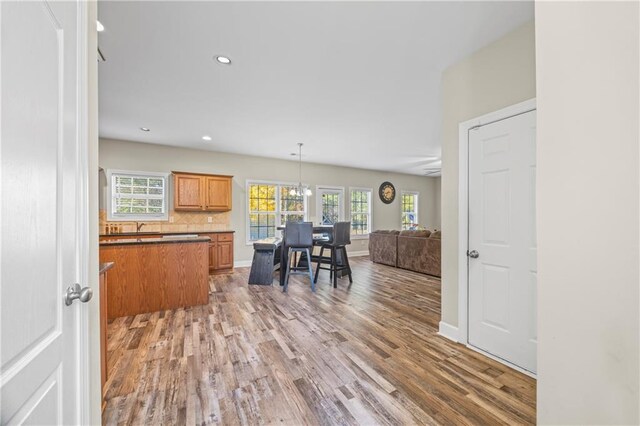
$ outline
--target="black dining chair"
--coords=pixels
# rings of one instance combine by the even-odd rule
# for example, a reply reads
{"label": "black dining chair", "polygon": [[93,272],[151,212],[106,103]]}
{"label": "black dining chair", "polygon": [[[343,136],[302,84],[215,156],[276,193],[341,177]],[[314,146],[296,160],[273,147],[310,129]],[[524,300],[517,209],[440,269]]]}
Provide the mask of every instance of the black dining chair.
{"label": "black dining chair", "polygon": [[[289,275],[309,275],[312,291],[315,292],[315,285],[312,268],[311,257],[311,253],[313,245],[313,227],[311,222],[287,222],[285,228],[285,245],[284,249],[288,252],[288,261],[286,267],[286,272],[283,293],[288,290]],[[306,267],[298,267],[297,253],[306,253],[307,263]],[[293,263],[291,257],[292,253],[294,256]]]}
{"label": "black dining chair", "polygon": [[[316,271],[314,281],[317,282],[320,269],[330,270],[330,280],[333,280],[333,287],[337,288],[337,272],[344,270],[348,271],[349,283],[353,283],[352,276],[352,272],[349,263],[346,248],[347,245],[351,244],[350,236],[351,226],[351,222],[338,222],[334,224],[332,240],[321,245],[320,253],[317,259]],[[330,257],[323,256],[325,249],[330,250]],[[342,259],[342,264],[338,264],[338,255],[340,252]],[[329,264],[329,267],[322,267],[321,264]]]}

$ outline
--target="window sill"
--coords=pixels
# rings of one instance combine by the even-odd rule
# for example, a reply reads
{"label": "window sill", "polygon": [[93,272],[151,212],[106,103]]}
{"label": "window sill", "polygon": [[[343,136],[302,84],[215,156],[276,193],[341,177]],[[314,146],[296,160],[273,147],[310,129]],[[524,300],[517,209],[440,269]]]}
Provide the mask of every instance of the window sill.
{"label": "window sill", "polygon": [[111,216],[112,217],[107,217],[107,221],[112,222],[146,222],[144,223],[153,222],[168,222],[170,218],[166,217],[152,217],[136,216],[132,215],[132,216],[115,217]]}

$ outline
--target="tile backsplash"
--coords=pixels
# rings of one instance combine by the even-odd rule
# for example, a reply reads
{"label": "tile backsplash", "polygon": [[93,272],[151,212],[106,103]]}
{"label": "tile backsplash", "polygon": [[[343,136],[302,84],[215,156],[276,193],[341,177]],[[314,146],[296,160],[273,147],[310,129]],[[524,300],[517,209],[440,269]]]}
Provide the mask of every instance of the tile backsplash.
{"label": "tile backsplash", "polygon": [[[146,222],[140,232],[178,232],[201,231],[218,231],[230,229],[231,221],[231,212],[181,212],[171,211],[169,214],[169,221],[154,221]],[[102,209],[99,212],[99,218],[100,234],[107,234],[107,225],[115,225],[119,227],[121,232],[136,232],[136,222],[120,221],[107,221],[106,210]],[[213,222],[208,222],[210,217]]]}

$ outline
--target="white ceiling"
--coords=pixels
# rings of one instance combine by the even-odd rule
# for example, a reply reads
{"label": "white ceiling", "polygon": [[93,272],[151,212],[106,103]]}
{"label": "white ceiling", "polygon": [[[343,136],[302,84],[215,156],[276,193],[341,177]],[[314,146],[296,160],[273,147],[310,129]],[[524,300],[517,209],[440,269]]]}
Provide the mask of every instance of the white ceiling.
{"label": "white ceiling", "polygon": [[[424,175],[426,168],[441,166],[428,157],[441,155],[440,83],[442,70],[532,18],[533,2],[299,2],[99,2],[99,19],[107,30],[99,34],[99,46],[107,61],[99,65],[100,137],[288,159],[300,141],[304,143],[304,161]],[[233,65],[223,66],[214,60],[216,54],[230,57]],[[212,142],[202,141],[203,134],[212,136]],[[139,127],[150,127],[151,132],[142,132]]]}

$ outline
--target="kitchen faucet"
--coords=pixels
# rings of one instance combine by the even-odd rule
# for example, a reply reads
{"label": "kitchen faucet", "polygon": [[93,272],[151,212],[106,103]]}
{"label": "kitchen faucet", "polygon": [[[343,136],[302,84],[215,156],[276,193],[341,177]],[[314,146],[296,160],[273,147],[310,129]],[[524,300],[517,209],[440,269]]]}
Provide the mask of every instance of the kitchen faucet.
{"label": "kitchen faucet", "polygon": [[136,232],[140,232],[141,228],[146,224],[144,223],[142,223],[136,222]]}

